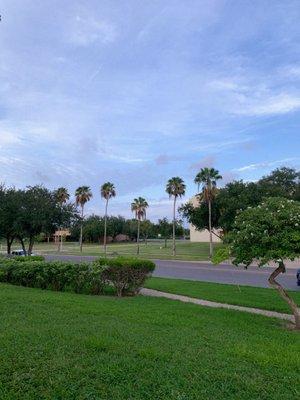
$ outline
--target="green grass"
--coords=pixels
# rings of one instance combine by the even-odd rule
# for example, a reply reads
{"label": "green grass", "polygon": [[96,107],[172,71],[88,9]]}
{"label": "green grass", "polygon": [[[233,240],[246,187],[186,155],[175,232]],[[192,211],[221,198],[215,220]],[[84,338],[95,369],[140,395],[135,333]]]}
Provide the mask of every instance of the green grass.
{"label": "green grass", "polygon": [[0,327],[0,400],[101,400],[193,400],[240,399],[283,400],[299,398],[300,334],[286,329],[282,321],[255,315],[220,309],[211,309],[164,299],[139,297],[121,299],[45,291],[1,284],[0,289],[1,322]]}
{"label": "green grass", "polygon": [[[253,307],[287,313],[291,313],[290,309],[275,290],[270,288],[259,288],[248,286],[242,286],[195,281],[153,277],[146,282],[145,287],[171,293],[183,295],[207,300],[236,305],[240,305],[249,307]],[[289,293],[294,299],[300,307],[300,292],[293,291],[289,291]]]}
{"label": "green grass", "polygon": [[[209,260],[209,243],[192,243],[189,241],[177,241],[176,247],[177,249],[177,254],[174,258],[172,255],[171,241],[169,241],[166,249],[164,246],[164,241],[149,241],[147,245],[143,243],[140,244],[140,257],[154,259],[161,259],[194,260]],[[103,250],[103,245],[97,244],[84,244],[82,254],[80,251],[78,243],[71,243],[67,242],[63,244],[63,250],[62,254],[81,255],[90,255],[99,256],[104,255]],[[136,255],[136,243],[112,243],[107,246],[108,254],[121,255]],[[57,245],[53,243],[36,243],[34,247],[34,252],[44,254],[57,254]],[[19,249],[20,245],[16,242],[12,249]],[[216,248],[222,246],[219,243],[214,245]],[[3,245],[1,250],[5,251],[5,246]]]}

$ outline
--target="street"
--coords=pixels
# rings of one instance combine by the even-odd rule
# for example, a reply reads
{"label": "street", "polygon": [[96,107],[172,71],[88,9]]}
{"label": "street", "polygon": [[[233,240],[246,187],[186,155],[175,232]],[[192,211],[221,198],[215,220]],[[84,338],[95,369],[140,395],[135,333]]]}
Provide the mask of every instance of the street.
{"label": "street", "polygon": [[[220,283],[246,285],[260,287],[269,287],[268,278],[273,268],[267,267],[260,268],[256,267],[250,267],[246,270],[241,267],[237,267],[230,265],[220,265],[216,266],[209,263],[165,260],[152,260],[156,263],[156,268],[153,276],[204,281]],[[295,269],[287,269],[287,273],[279,275],[278,282],[280,283],[286,288],[293,290],[300,290],[300,287],[297,286]],[[84,261],[92,261],[98,257],[92,256],[53,255],[52,255],[45,256],[47,260],[61,260]]]}

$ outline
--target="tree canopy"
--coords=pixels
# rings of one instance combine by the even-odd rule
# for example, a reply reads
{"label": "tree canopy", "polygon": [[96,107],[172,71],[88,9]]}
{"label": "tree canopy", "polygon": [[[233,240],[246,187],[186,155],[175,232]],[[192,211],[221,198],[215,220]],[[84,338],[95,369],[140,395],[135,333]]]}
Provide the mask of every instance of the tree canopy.
{"label": "tree canopy", "polygon": [[[300,182],[299,184],[300,171],[290,168],[283,167],[275,170],[257,182],[244,182],[241,180],[231,182],[225,185],[225,187],[217,190],[215,194],[215,198],[212,204],[212,224],[213,228],[221,228],[225,233],[232,230],[237,212],[247,208],[256,206],[265,199],[271,197],[281,197],[296,200],[300,200]],[[183,216],[199,230],[208,228],[208,208],[206,202],[199,201],[199,206],[194,206],[190,203],[187,203],[181,207],[180,211]]]}

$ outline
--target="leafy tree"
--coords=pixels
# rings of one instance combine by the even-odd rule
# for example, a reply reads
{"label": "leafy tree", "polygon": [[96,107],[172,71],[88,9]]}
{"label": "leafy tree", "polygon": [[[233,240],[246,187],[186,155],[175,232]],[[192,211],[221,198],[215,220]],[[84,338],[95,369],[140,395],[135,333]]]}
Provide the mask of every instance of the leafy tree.
{"label": "leafy tree", "polygon": [[173,256],[177,255],[176,254],[176,243],[175,239],[176,219],[176,201],[179,196],[181,198],[185,193],[186,186],[183,180],[179,177],[174,177],[170,179],[169,179],[166,186],[166,191],[171,199],[172,195],[174,199],[173,204],[173,244],[172,248]]}
{"label": "leafy tree", "polygon": [[[70,196],[67,189],[64,187],[59,187],[55,192],[56,199],[58,203],[61,208],[66,204],[70,197]],[[59,251],[63,250],[62,249],[63,237],[64,236],[60,235],[60,240],[58,248]],[[62,230],[62,226],[61,225],[60,230]]]}
{"label": "leafy tree", "polygon": [[147,244],[147,240],[149,236],[150,236],[153,231],[153,225],[150,220],[146,219],[142,221],[141,220],[140,229],[140,233],[141,235],[144,239],[146,246]]}
{"label": "leafy tree", "polygon": [[11,247],[14,240],[20,232],[16,223],[17,216],[18,210],[20,210],[22,206],[23,200],[23,192],[19,190],[12,188],[7,188],[3,185],[0,185],[0,237],[6,238],[7,249],[7,253],[11,255]]}
{"label": "leafy tree", "polygon": [[149,206],[147,202],[144,198],[140,197],[136,198],[135,198],[131,205],[131,211],[135,213],[135,217],[138,222],[137,231],[137,254],[139,254],[139,250],[140,232],[140,226],[141,220],[145,220],[146,218],[146,210]]}
{"label": "leafy tree", "polygon": [[212,234],[212,203],[214,199],[217,192],[216,186],[218,180],[222,179],[222,177],[216,169],[212,168],[202,168],[195,178],[194,182],[198,185],[198,190],[201,185],[202,187],[201,200],[208,204],[208,219],[210,238],[210,256],[211,258],[213,253]]}
{"label": "leafy tree", "polygon": [[234,181],[229,183],[222,189],[220,189],[215,199],[215,214],[217,218],[216,224],[226,233],[232,229],[237,212],[245,209],[250,206],[253,207],[259,204],[263,199],[264,194],[261,187],[254,182],[246,183],[240,180],[241,181]]}
{"label": "leafy tree", "polygon": [[80,236],[80,250],[82,253],[83,235],[83,231],[84,211],[84,205],[92,198],[92,194],[91,190],[89,186],[82,186],[77,188],[75,194],[77,207],[79,204],[81,208],[81,217]]}
{"label": "leafy tree", "polygon": [[[232,232],[228,235],[227,240],[229,244],[229,253],[233,258],[233,264],[243,264],[247,267],[254,261],[258,261],[260,266],[272,261],[278,263],[278,267],[272,272],[269,278],[270,285],[276,289],[280,295],[289,305],[294,315],[295,319],[296,328],[300,330],[300,311],[295,303],[282,286],[276,279],[278,275],[286,271],[284,260],[288,259],[293,260],[300,255],[300,202],[281,198],[269,198],[260,205],[254,207],[250,207],[237,215]],[[223,259],[227,258],[223,250]],[[222,257],[215,261],[221,262]]]}
{"label": "leafy tree", "polygon": [[[180,207],[179,211],[183,218],[185,218],[188,222],[196,227],[196,229],[201,230],[205,229],[209,230],[209,213],[208,204],[203,202],[199,202],[199,206],[194,206],[190,201]],[[220,227],[219,223],[220,217],[220,212],[219,208],[217,204],[217,197],[216,201],[211,204],[211,219],[212,227],[216,229]],[[212,233],[216,235],[216,234],[212,229]]]}
{"label": "leafy tree", "polygon": [[263,190],[264,196],[269,197],[283,197],[298,200],[300,200],[300,171],[296,171],[295,169],[286,167],[277,168],[268,175],[264,177],[258,181],[258,186]]}
{"label": "leafy tree", "polygon": [[106,256],[107,228],[107,215],[108,203],[111,198],[116,196],[116,191],[113,183],[109,182],[105,182],[101,187],[101,197],[105,199],[106,200],[105,209],[105,215],[104,234],[104,252]]}
{"label": "leafy tree", "polygon": [[158,221],[158,233],[164,238],[165,242],[165,249],[167,246],[167,240],[172,234],[172,230],[173,224],[169,222],[167,218],[165,217],[166,218],[160,219]]}
{"label": "leafy tree", "polygon": [[[101,237],[103,237],[104,233],[104,218],[97,215],[92,215],[88,217],[83,221],[83,236],[85,240],[91,243],[100,243],[101,241]],[[78,230],[78,227],[75,227],[75,232],[71,232],[77,237],[80,237],[80,230]]]}
{"label": "leafy tree", "polygon": [[22,200],[22,205],[16,211],[16,216],[14,226],[15,232],[22,245],[23,250],[26,251],[25,247],[24,238],[28,239],[28,248],[27,253],[31,255],[34,243],[35,237],[43,232],[54,232],[60,224],[62,219],[62,211],[58,205],[55,194],[42,186],[32,186],[34,187],[29,187],[24,191],[20,191],[19,193]]}

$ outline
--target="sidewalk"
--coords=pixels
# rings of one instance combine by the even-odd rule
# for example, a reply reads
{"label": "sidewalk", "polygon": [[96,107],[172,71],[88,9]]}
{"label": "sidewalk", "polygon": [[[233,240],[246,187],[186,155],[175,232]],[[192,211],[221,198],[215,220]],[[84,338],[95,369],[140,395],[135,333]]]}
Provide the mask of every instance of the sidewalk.
{"label": "sidewalk", "polygon": [[221,308],[239,311],[266,316],[268,317],[277,318],[294,322],[294,316],[288,314],[265,310],[260,309],[241,306],[231,305],[230,304],[214,302],[195,298],[190,297],[181,295],[173,294],[151,289],[143,288],[139,293],[145,296],[157,297],[161,297],[173,300],[178,300],[184,302],[191,303],[203,306],[215,308]]}

